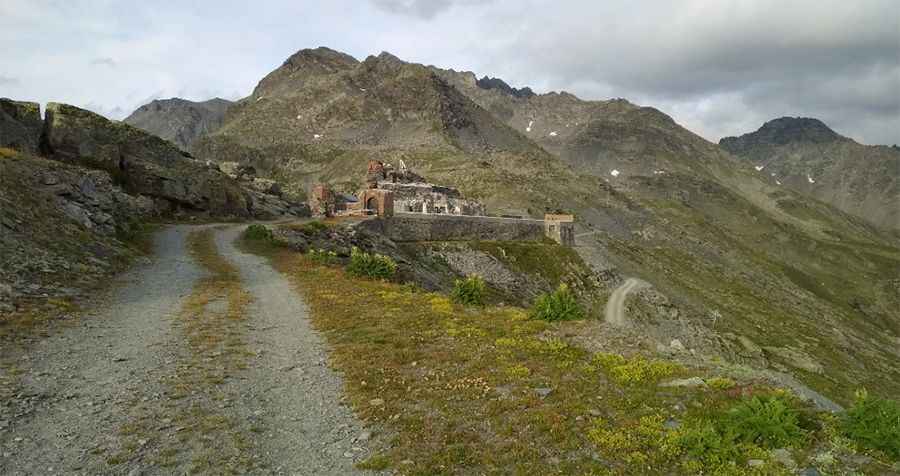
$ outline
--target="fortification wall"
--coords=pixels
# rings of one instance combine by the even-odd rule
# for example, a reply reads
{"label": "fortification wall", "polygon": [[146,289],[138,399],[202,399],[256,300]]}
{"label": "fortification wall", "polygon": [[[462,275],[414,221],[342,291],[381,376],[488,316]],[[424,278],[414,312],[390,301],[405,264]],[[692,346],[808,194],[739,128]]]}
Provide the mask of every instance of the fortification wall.
{"label": "fortification wall", "polygon": [[359,224],[359,226],[384,235],[396,242],[425,241],[456,241],[479,240],[510,241],[541,241],[545,235],[544,220],[472,216],[434,215],[397,213],[393,217],[385,219],[381,218],[368,220]]}

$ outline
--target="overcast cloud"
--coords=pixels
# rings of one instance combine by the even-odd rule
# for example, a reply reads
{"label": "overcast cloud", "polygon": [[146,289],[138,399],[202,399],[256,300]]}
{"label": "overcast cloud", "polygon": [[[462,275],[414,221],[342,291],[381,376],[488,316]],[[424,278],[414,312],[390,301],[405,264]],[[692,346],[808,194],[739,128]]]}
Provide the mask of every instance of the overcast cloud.
{"label": "overcast cloud", "polygon": [[530,86],[538,92],[564,89],[587,99],[624,98],[661,109],[681,124],[711,140],[754,130],[767,120],[785,115],[819,117],[839,132],[865,143],[900,143],[900,15],[893,0],[820,1],[728,0],[564,1],[538,0],[389,0],[316,2],[291,0],[244,2],[222,1],[0,0],[0,96],[31,100],[70,102],[118,119],[153,98],[178,96],[200,101],[214,96],[235,99],[249,94],[256,82],[296,50],[321,45],[344,51],[360,59],[385,50],[407,60],[501,77],[515,86]]}

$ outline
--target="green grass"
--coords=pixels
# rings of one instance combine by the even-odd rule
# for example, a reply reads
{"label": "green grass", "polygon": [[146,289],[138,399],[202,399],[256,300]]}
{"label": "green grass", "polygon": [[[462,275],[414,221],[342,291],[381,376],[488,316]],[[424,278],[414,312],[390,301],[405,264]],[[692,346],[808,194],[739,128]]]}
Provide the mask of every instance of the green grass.
{"label": "green grass", "polygon": [[397,273],[397,263],[390,257],[378,254],[364,252],[355,247],[351,251],[350,263],[347,266],[347,271],[351,276],[372,278],[377,279],[390,279]]}
{"label": "green grass", "polygon": [[843,434],[864,449],[883,454],[887,458],[896,461],[900,460],[900,402],[871,396],[866,391],[859,391],[852,407],[847,410],[842,422]]}
{"label": "green grass", "polygon": [[248,240],[256,240],[269,241],[273,239],[273,235],[271,230],[267,227],[263,225],[257,224],[251,224],[245,229],[243,233],[243,237]]}
{"label": "green grass", "polygon": [[585,313],[573,292],[569,288],[566,284],[560,284],[557,289],[551,292],[542,294],[536,299],[531,311],[531,316],[536,319],[547,321],[562,321],[584,319]]}
{"label": "green grass", "polygon": [[[766,397],[782,394],[753,382],[736,382],[703,388],[659,387],[662,378],[695,376],[697,372],[667,361],[591,353],[560,337],[560,324],[529,318],[527,310],[510,306],[465,307],[442,295],[384,281],[354,278],[341,268],[319,265],[305,256],[272,246],[256,249],[288,278],[309,304],[313,324],[329,342],[331,365],[343,374],[349,405],[384,439],[373,442],[382,450],[360,466],[364,468],[390,469],[402,474],[647,474],[647,467],[665,467],[675,474],[777,474],[783,471],[769,458],[764,442],[750,443],[725,436],[731,431],[714,423],[727,420],[730,409],[741,408],[755,396]],[[827,437],[805,422],[816,415],[789,400],[790,410],[799,412],[798,423],[806,433],[796,444],[806,450]],[[703,463],[692,455],[712,447],[716,456]],[[751,457],[764,460],[764,466],[751,469],[746,464]],[[799,464],[807,462],[802,451],[796,455]],[[733,421],[742,422],[739,410]]]}
{"label": "green grass", "polygon": [[485,304],[486,285],[483,279],[477,275],[472,275],[462,279],[455,280],[453,288],[450,295],[454,302],[465,305],[481,306]]}

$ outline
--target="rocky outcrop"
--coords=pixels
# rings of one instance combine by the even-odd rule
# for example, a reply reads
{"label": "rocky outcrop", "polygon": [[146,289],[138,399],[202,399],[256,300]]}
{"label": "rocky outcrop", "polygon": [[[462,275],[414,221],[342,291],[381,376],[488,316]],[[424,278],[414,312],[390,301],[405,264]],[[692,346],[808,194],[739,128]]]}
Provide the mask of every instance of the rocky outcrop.
{"label": "rocky outcrop", "polygon": [[123,121],[128,124],[172,142],[182,150],[189,151],[194,142],[203,136],[213,132],[220,127],[226,112],[233,103],[224,99],[216,98],[201,102],[196,102],[178,98],[155,100],[138,108]]}
{"label": "rocky outcrop", "polygon": [[[895,206],[900,198],[900,152],[893,147],[864,145],[836,133],[819,119],[783,117],[765,123],[759,130],[736,137],[725,137],[719,143],[722,148],[739,157],[752,162],[761,178],[779,187],[788,188],[830,204],[843,211],[863,218],[871,223],[886,229],[900,229],[900,207]],[[791,201],[781,204],[783,208],[795,213],[796,206]]]}
{"label": "rocky outcrop", "polygon": [[518,88],[514,88],[510,86],[504,81],[502,79],[485,76],[475,82],[477,86],[483,89],[495,89],[512,96],[519,98],[526,98],[536,96],[532,89],[528,87]]}
{"label": "rocky outcrop", "polygon": [[116,185],[109,173],[59,163],[25,154],[13,153],[0,158],[0,290],[8,304],[0,307],[0,313],[11,310],[12,304],[20,298],[69,295],[94,283],[101,277],[117,270],[133,252],[121,240],[134,235],[140,222],[154,213],[154,203],[150,198],[130,195]]}
{"label": "rocky outcrop", "polygon": [[721,139],[718,144],[730,152],[739,155],[755,147],[782,145],[798,142],[817,143],[823,143],[846,140],[831,129],[821,121],[815,118],[791,117],[782,117],[766,122],[758,131],[737,137],[726,137]]}
{"label": "rocky outcrop", "polygon": [[33,154],[37,152],[43,124],[41,117],[39,104],[31,102],[14,101],[6,98],[0,98],[0,147],[10,148]]}
{"label": "rocky outcrop", "polygon": [[94,113],[65,104],[49,103],[46,112],[44,153],[52,159],[106,171],[129,192],[153,198],[164,211],[186,210],[207,212],[214,215],[246,217],[252,215],[252,201],[237,183],[213,166],[197,161],[167,141],[126,124],[112,122]]}

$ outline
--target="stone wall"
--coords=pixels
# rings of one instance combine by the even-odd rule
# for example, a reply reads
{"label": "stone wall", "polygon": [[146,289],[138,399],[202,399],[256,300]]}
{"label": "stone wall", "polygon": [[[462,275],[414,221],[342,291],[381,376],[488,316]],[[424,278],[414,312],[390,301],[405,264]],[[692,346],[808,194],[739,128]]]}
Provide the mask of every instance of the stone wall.
{"label": "stone wall", "polygon": [[479,240],[512,241],[541,241],[545,233],[543,220],[441,215],[406,214],[398,213],[390,219],[375,219],[362,222],[358,226],[384,235],[396,242],[427,241],[456,241]]}

